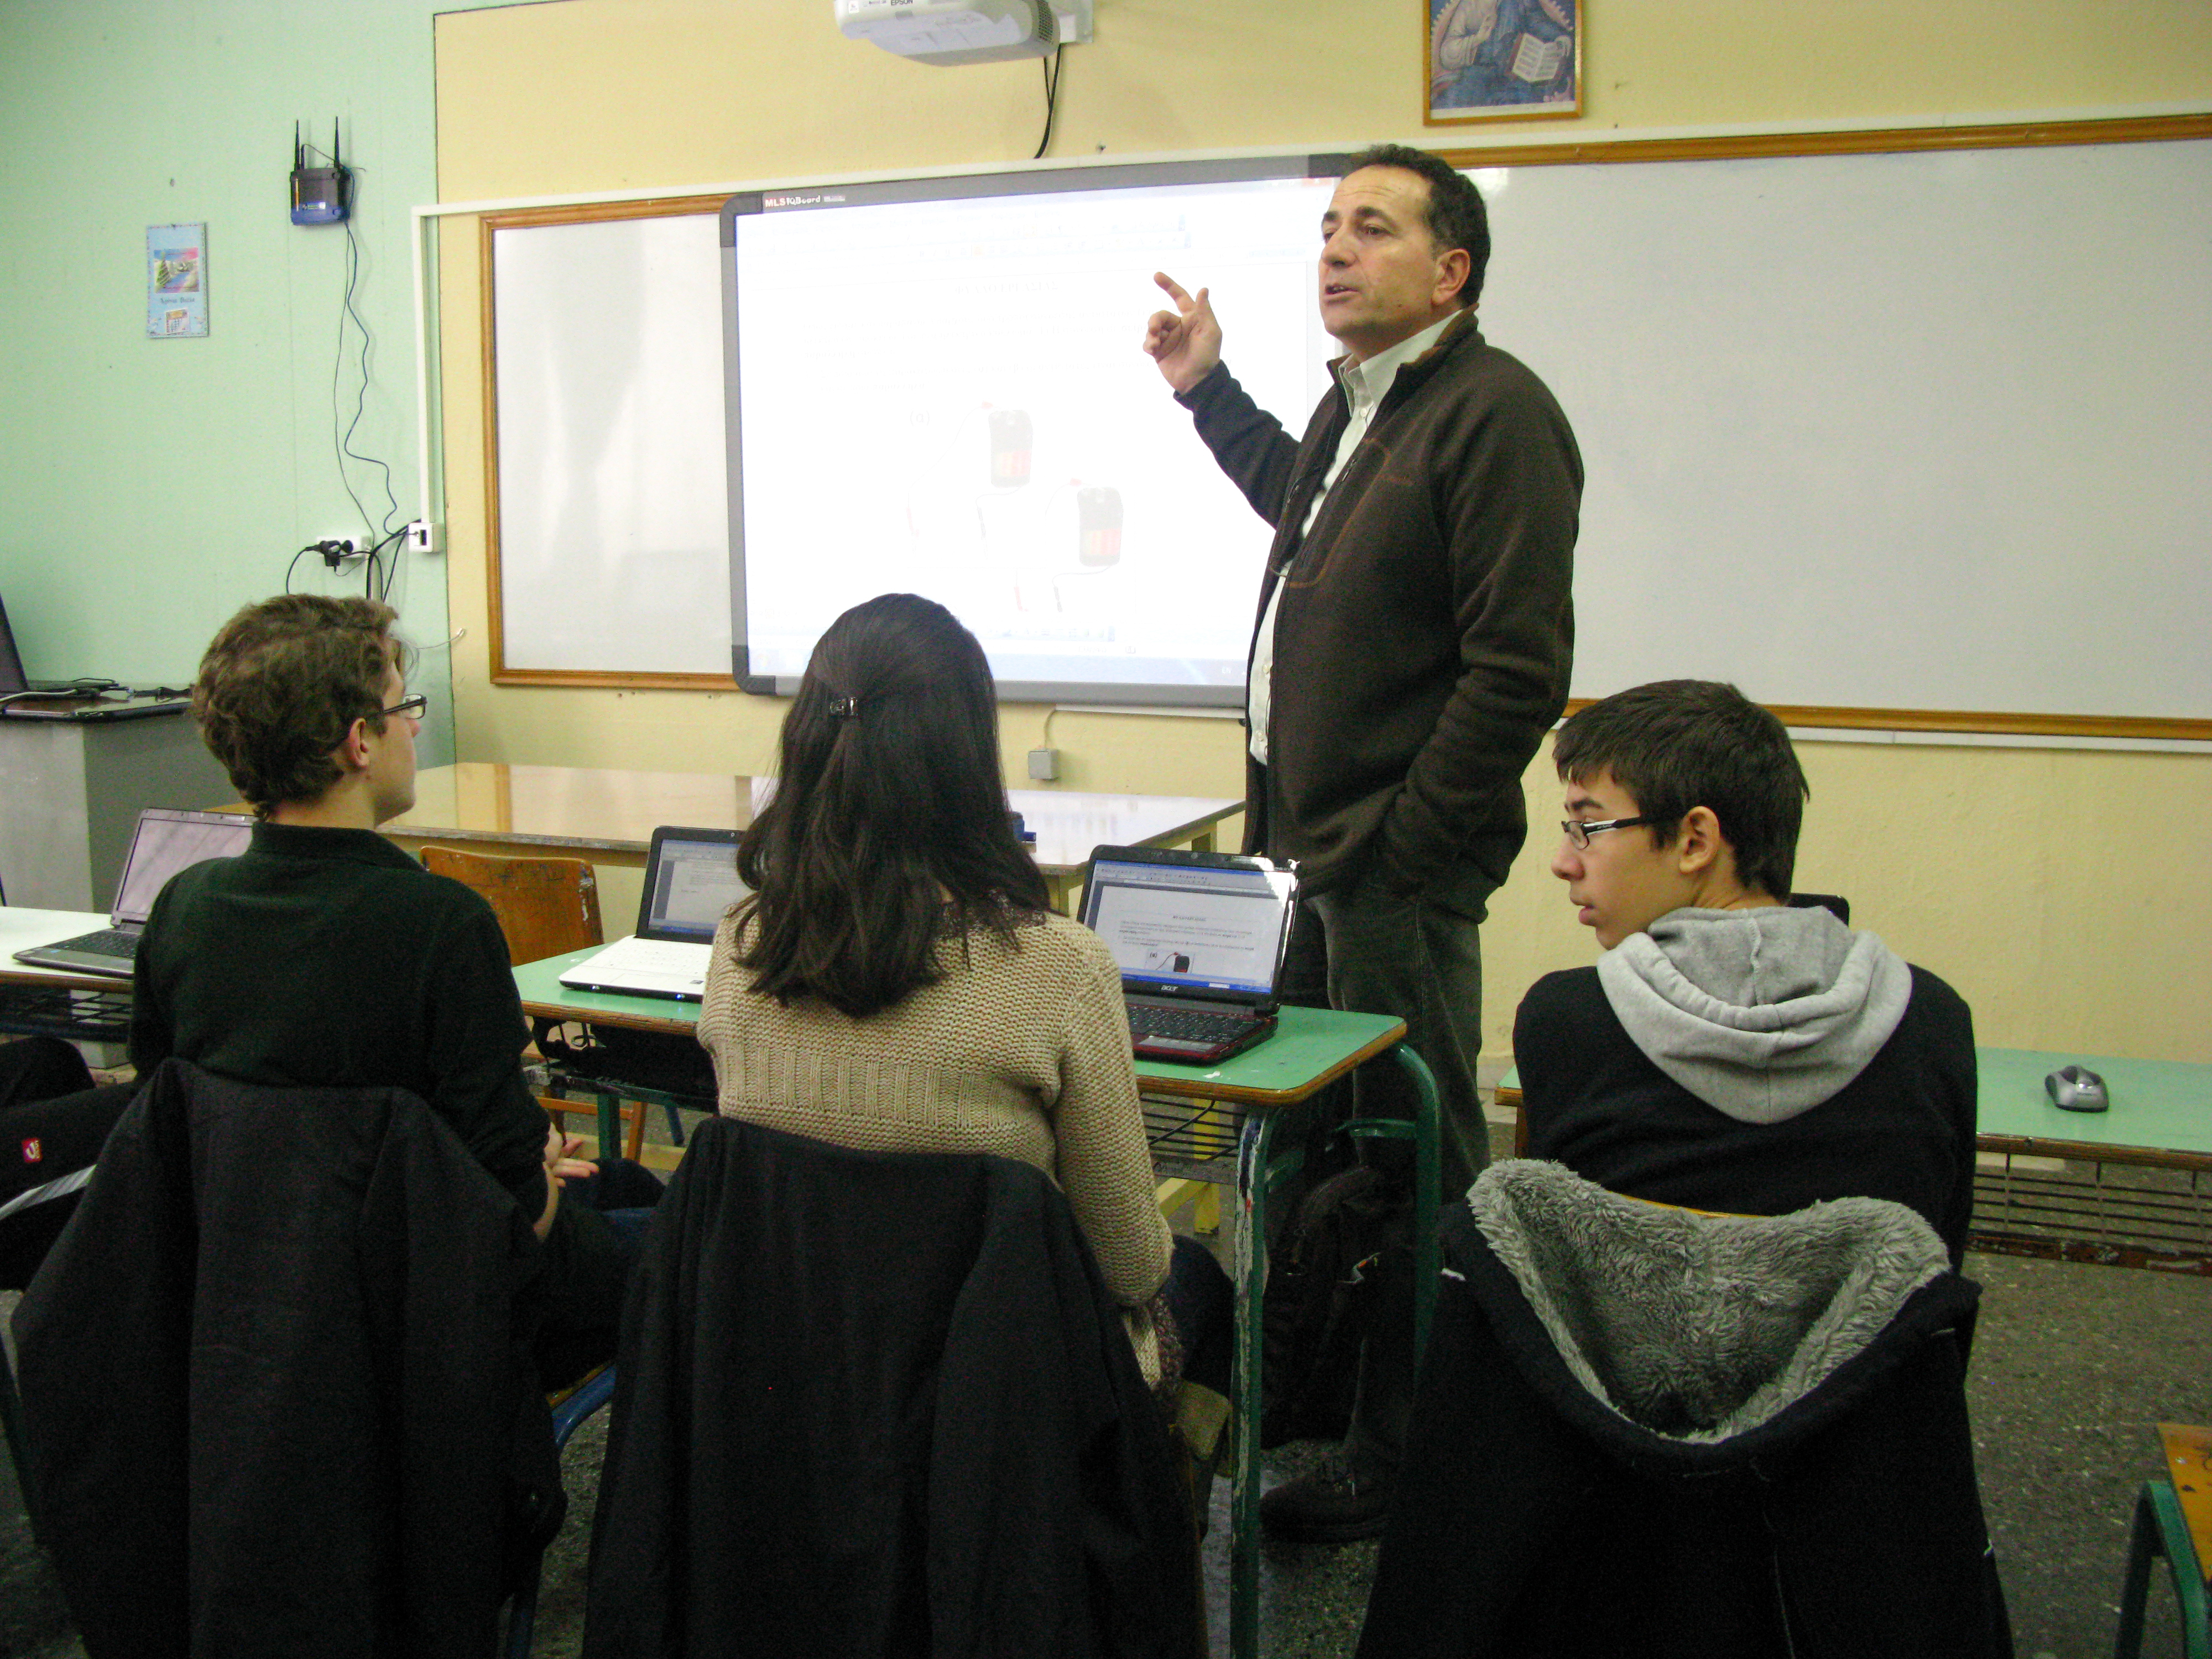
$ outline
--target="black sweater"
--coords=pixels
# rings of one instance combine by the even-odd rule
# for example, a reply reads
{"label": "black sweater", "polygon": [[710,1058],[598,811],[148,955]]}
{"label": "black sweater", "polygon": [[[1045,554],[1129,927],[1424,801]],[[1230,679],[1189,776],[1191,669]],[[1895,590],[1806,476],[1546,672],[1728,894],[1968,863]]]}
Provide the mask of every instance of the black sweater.
{"label": "black sweater", "polygon": [[[131,1053],[142,1077],[173,1054],[220,1076],[268,1086],[401,1088],[423,1099],[533,1221],[544,1210],[547,1118],[523,1081],[520,1054],[528,1038],[504,937],[489,904],[465,885],[430,872],[374,832],[258,823],[243,856],[202,862],[175,877],[155,901],[137,953]],[[562,1204],[546,1242],[548,1276],[592,1305],[617,1295],[606,1224],[580,1204]]]}
{"label": "black sweater", "polygon": [[1594,967],[1550,974],[1530,988],[1517,1013],[1513,1046],[1528,1122],[1527,1156],[1558,1161],[1601,1187],[1655,1201],[1727,1212],[1781,1215],[1831,1198],[1863,1196],[1898,1200],[1923,1216],[1946,1243],[1955,1267],[1962,1257],[1972,1206],[1978,1080],[1972,1018],[1966,1003],[1941,979],[1915,966],[1910,1001],[1897,1030],[1862,1073],[1827,1101],[1781,1123],[1744,1123],[1704,1103],[1663,1073],[1632,1040],[1613,1012]]}

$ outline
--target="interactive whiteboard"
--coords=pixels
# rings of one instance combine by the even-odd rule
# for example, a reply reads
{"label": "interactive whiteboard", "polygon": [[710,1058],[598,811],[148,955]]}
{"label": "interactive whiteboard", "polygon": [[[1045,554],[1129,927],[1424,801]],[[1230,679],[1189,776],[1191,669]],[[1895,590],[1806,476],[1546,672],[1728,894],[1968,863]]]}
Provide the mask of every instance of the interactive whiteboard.
{"label": "interactive whiteboard", "polygon": [[[2212,735],[2212,140],[1481,168],[1496,240],[1481,326],[1552,386],[1579,436],[1588,477],[1577,560],[1577,697],[1674,674],[1732,678],[1761,702],[1847,723]],[[1075,665],[1057,680],[1001,655],[1001,673],[1029,695],[1133,702],[1234,700],[1267,532],[1222,480],[1139,344],[1155,268],[1213,289],[1231,368],[1295,433],[1323,385],[1309,287],[1325,189],[1293,176],[1274,186],[1282,224],[1231,227],[1283,249],[1293,277],[1255,278],[1216,245],[1221,227],[1171,194],[1125,198],[1126,267],[1071,275],[1050,220],[1024,227],[1010,203],[1051,194],[1019,173],[994,177],[991,234],[963,251],[924,205],[899,240],[856,239],[847,266],[770,258],[753,304],[775,325],[766,343],[731,361],[721,337],[749,301],[717,281],[714,216],[529,227],[544,251],[510,258],[511,228],[491,231],[498,347],[499,583],[507,602],[499,678],[794,677],[817,626],[862,589],[935,588],[993,644],[1022,618]],[[1159,629],[1148,684],[1115,690],[1095,617],[1119,587],[1126,616]],[[730,446],[755,422],[834,480],[784,495]],[[1091,354],[1117,379],[1092,394],[1108,447],[1075,456],[1055,406]],[[944,385],[943,350],[1000,337],[1017,389]],[[731,621],[773,589],[783,621],[755,663]],[[768,497],[757,531],[733,542],[727,527],[756,490]],[[527,418],[514,419],[509,374],[528,376]],[[726,372],[739,394],[742,423],[724,418]],[[938,356],[900,355],[902,334]]]}

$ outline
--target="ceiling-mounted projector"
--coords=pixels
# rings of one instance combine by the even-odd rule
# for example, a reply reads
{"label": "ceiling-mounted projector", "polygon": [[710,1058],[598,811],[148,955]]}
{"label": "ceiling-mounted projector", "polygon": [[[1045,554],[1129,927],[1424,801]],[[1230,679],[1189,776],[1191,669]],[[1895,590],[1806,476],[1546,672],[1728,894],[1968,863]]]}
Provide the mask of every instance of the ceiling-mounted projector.
{"label": "ceiling-mounted projector", "polygon": [[943,66],[1045,56],[1059,40],[1055,15],[1046,0],[833,0],[839,30],[848,38],[868,40],[896,54]]}

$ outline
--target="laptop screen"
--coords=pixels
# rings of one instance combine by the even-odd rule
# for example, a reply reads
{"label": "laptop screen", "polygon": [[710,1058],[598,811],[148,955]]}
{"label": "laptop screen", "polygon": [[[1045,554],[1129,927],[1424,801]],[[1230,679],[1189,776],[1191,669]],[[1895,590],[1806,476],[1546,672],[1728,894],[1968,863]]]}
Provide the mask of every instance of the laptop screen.
{"label": "laptop screen", "polygon": [[1271,997],[1292,911],[1292,877],[1288,872],[1241,866],[1125,861],[1101,854],[1089,866],[1084,921],[1104,940],[1131,990],[1152,987]]}
{"label": "laptop screen", "polygon": [[736,831],[660,830],[655,833],[637,933],[655,939],[710,943],[726,909],[750,891],[738,876],[734,861]]}
{"label": "laptop screen", "polygon": [[237,856],[246,849],[251,839],[252,819],[242,815],[163,809],[142,811],[115,900],[112,918],[118,926],[143,924],[161,890],[173,877],[187,867],[210,859]]}

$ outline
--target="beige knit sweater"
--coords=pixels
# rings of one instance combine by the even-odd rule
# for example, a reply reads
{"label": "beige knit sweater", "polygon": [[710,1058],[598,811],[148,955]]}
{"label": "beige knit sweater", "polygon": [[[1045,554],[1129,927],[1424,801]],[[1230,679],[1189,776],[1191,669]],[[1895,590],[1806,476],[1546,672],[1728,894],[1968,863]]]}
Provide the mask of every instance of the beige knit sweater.
{"label": "beige knit sweater", "polygon": [[[1043,1171],[1064,1189],[1115,1299],[1134,1310],[1161,1290],[1169,1269],[1170,1233],[1159,1212],[1140,1113],[1119,971],[1101,939],[1077,922],[1053,914],[1018,930],[1014,945],[986,931],[949,942],[939,952],[944,977],[884,1012],[858,1020],[811,998],[787,1007],[748,988],[751,975],[736,963],[735,922],[726,918],[718,932],[698,1022],[699,1040],[714,1058],[722,1115],[865,1151],[983,1152],[1024,1161]],[[1157,1377],[1157,1355],[1148,1327],[1139,1319],[1131,1330],[1147,1376]]]}

